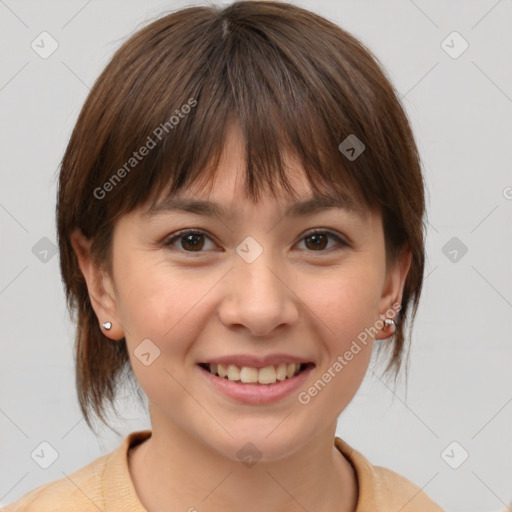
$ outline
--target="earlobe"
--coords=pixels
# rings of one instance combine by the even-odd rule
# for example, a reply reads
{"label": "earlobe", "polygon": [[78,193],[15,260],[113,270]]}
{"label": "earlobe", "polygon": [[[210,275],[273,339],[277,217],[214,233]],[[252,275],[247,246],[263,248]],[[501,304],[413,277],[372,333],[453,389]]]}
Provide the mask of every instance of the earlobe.
{"label": "earlobe", "polygon": [[92,241],[86,238],[78,228],[70,235],[70,242],[74,250],[77,257],[79,266],[86,282],[90,301],[98,319],[99,325],[105,335],[112,339],[123,339],[124,333],[118,318],[117,307],[114,296],[107,291],[111,289],[110,281],[110,277],[104,272],[102,268],[94,263],[91,257],[91,247]]}

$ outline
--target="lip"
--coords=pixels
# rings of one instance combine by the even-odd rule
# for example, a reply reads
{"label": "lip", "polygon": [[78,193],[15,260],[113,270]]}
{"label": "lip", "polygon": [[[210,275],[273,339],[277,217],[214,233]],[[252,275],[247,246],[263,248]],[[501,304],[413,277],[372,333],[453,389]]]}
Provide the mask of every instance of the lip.
{"label": "lip", "polygon": [[201,361],[201,363],[212,364],[221,364],[225,365],[232,364],[242,368],[244,366],[258,369],[279,364],[289,364],[293,363],[300,364],[307,364],[313,362],[310,360],[287,354],[275,354],[264,356],[255,356],[240,354],[238,355],[234,355],[218,357]]}
{"label": "lip", "polygon": [[315,364],[309,364],[304,370],[295,376],[275,383],[270,385],[254,384],[245,384],[232,381],[214,375],[210,372],[199,365],[197,365],[198,370],[213,388],[228,397],[242,403],[254,405],[269,404],[280,400],[291,395],[298,390],[308,377],[311,371],[315,368]]}

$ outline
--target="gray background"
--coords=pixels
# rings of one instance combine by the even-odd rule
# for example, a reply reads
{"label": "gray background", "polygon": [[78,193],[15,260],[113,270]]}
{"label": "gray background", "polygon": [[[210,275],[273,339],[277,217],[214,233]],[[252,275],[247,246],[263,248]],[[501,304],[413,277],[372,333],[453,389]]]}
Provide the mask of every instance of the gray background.
{"label": "gray background", "polygon": [[[502,511],[512,500],[512,399],[511,350],[512,274],[511,270],[512,156],[512,0],[450,1],[403,0],[383,1],[295,1],[333,20],[365,42],[381,60],[398,90],[413,124],[422,156],[429,193],[428,257],[424,292],[414,332],[408,393],[403,385],[394,390],[391,384],[370,371],[356,397],[339,419],[338,434],[377,465],[388,467],[412,480],[448,511]],[[143,410],[134,406],[127,393],[119,403],[125,420],[112,423],[122,434],[121,438],[104,428],[97,439],[84,423],[76,401],[72,348],[74,328],[67,316],[56,254],[43,252],[56,242],[54,220],[56,171],[76,118],[89,89],[116,49],[137,28],[169,9],[173,10],[190,2],[156,1],[0,1],[0,124],[2,132],[0,207],[1,242],[0,291],[1,323],[0,400],[0,505],[10,503],[38,485],[64,476],[117,447],[127,432],[150,427]],[[60,46],[51,56],[43,60],[30,46],[42,31],[48,31]],[[47,469],[40,468],[30,456],[43,440],[55,448],[59,458]],[[441,44],[455,30],[470,46],[460,56],[463,41],[453,36]],[[447,464],[457,465],[466,451],[469,458],[455,470]]]}

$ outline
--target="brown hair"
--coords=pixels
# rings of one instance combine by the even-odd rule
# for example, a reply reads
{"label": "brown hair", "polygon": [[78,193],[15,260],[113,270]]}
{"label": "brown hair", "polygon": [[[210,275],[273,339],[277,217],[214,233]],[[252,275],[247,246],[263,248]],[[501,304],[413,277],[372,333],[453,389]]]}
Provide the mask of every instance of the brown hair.
{"label": "brown hair", "polygon": [[[123,372],[133,379],[125,341],[116,343],[106,338],[101,331],[69,237],[76,227],[92,241],[92,260],[111,273],[111,242],[114,223],[120,216],[142,205],[152,205],[163,194],[172,195],[192,183],[212,183],[224,140],[226,125],[234,118],[246,139],[246,195],[256,201],[264,187],[294,197],[283,163],[283,151],[288,151],[299,160],[315,193],[338,196],[382,213],[387,263],[394,262],[402,247],[412,250],[412,263],[404,285],[401,320],[391,342],[384,343],[391,356],[384,373],[395,370],[395,383],[405,351],[404,319],[414,319],[422,286],[424,266],[424,188],[419,156],[407,117],[394,90],[375,56],[358,40],[338,26],[317,15],[291,4],[268,1],[241,1],[225,7],[191,7],[164,16],[141,29],[122,45],[95,83],[81,111],[61,163],[57,204],[57,224],[61,269],[69,310],[78,314],[75,352],[77,390],[81,409],[90,428],[90,408],[105,423],[105,401],[112,406]],[[364,143],[365,150],[354,160],[343,154],[338,146],[351,134]]]}

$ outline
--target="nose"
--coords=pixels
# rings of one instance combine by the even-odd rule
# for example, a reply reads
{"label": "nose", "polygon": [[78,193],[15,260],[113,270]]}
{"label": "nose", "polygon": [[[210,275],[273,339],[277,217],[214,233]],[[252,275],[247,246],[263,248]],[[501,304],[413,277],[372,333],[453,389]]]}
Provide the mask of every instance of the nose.
{"label": "nose", "polygon": [[245,262],[243,258],[236,258],[233,270],[226,276],[224,297],[219,307],[219,318],[226,327],[232,329],[241,326],[249,330],[252,335],[261,337],[269,335],[280,326],[290,326],[296,323],[299,317],[299,300],[292,290],[284,271],[279,267],[271,257],[270,251],[265,251],[252,263]]}

